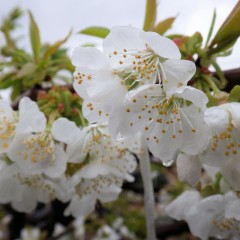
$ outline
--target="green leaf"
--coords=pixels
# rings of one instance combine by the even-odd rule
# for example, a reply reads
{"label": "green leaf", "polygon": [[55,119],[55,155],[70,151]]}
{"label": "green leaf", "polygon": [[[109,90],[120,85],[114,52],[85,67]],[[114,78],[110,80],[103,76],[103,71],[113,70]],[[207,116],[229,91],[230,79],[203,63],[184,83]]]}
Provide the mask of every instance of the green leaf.
{"label": "green leaf", "polygon": [[9,72],[11,73],[6,73],[6,74],[1,76],[0,79],[0,89],[5,89],[11,87],[14,81],[13,81],[15,74],[14,72]]}
{"label": "green leaf", "polygon": [[67,36],[63,39],[56,42],[52,45],[48,47],[47,48],[44,54],[43,59],[47,60],[45,59],[47,59],[57,51],[62,44],[63,44],[68,40],[72,33],[72,31],[70,31]]}
{"label": "green leaf", "polygon": [[37,60],[40,54],[41,48],[40,36],[38,27],[35,21],[31,12],[29,12],[30,22],[30,36],[32,49],[34,56],[35,60]]}
{"label": "green leaf", "polygon": [[109,34],[110,30],[107,28],[103,27],[93,26],[94,27],[89,27],[80,31],[79,33],[88,35],[97,37],[104,38]]}
{"label": "green leaf", "polygon": [[236,85],[231,91],[229,95],[228,100],[230,102],[240,102],[240,85]]}
{"label": "green leaf", "polygon": [[144,31],[146,31],[153,30],[155,25],[156,18],[157,12],[157,5],[156,0],[147,0],[146,5],[145,17],[144,24],[144,28],[143,26]]}
{"label": "green leaf", "polygon": [[154,31],[160,34],[161,35],[162,35],[168,30],[172,27],[173,22],[175,21],[176,17],[170,17],[172,18],[168,18],[160,22],[155,26]]}
{"label": "green leaf", "polygon": [[11,95],[11,100],[15,100],[18,96],[19,97],[22,91],[22,86],[20,81],[15,81],[13,87],[12,87],[13,89]]}
{"label": "green leaf", "polygon": [[208,54],[210,55],[221,51],[226,50],[233,46],[240,35],[240,29],[239,25],[240,21],[240,1],[238,1],[236,5],[225,21],[220,28],[211,42]]}
{"label": "green leaf", "polygon": [[212,20],[211,24],[207,38],[205,45],[206,48],[208,44],[212,35],[213,29],[215,24],[216,16],[216,10],[214,9],[213,17]]}

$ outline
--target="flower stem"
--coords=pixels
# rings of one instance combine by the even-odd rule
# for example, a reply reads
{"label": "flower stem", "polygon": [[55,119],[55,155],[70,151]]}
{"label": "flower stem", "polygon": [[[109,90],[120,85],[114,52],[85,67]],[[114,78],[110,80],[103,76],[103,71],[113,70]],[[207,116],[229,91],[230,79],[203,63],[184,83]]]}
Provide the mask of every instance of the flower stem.
{"label": "flower stem", "polygon": [[204,78],[209,85],[212,89],[215,94],[217,94],[219,91],[220,93],[220,91],[214,82],[211,78],[212,77],[210,77],[206,75],[205,74]]}
{"label": "flower stem", "polygon": [[144,195],[145,213],[146,217],[147,233],[147,239],[150,240],[156,240],[155,223],[155,202],[154,198],[153,185],[151,175],[151,167],[149,154],[148,149],[144,140],[143,138],[142,141],[142,152],[140,156],[139,155],[140,165],[140,169],[143,181],[144,191]]}

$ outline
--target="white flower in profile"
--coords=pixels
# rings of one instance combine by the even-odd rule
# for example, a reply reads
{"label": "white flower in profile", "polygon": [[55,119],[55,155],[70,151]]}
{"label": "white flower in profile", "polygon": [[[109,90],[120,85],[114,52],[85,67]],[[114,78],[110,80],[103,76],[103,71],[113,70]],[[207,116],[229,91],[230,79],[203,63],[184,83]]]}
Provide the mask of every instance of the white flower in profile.
{"label": "white flower in profile", "polygon": [[188,224],[193,235],[198,237],[203,240],[206,240],[210,237],[214,237],[218,239],[228,239],[231,237],[235,237],[239,238],[240,236],[239,208],[240,202],[235,193],[229,192],[224,195],[219,194],[210,196],[202,199],[197,191],[186,191],[181,195],[174,200],[166,209],[167,214],[174,218],[178,220],[185,220]]}
{"label": "white flower in profile", "polygon": [[17,117],[16,113],[12,110],[11,106],[6,102],[2,100],[0,100],[0,153],[6,153],[13,138],[15,134],[15,126],[17,122]]}
{"label": "white flower in profile", "polygon": [[127,86],[129,90],[147,83],[158,83],[162,86],[164,90],[173,90],[180,86],[185,85],[191,79],[195,72],[196,68],[193,62],[186,60],[180,60],[181,56],[179,49],[173,41],[154,32],[146,32],[130,26],[123,27],[116,27],[112,28],[108,36],[103,41],[103,51],[110,57],[111,65],[117,75],[121,76],[123,83]]}
{"label": "white flower in profile", "polygon": [[[20,169],[25,173],[38,174],[44,173],[51,177],[56,177],[64,173],[66,166],[66,156],[63,149],[63,145],[56,143],[55,142],[53,137],[55,128],[50,131],[46,130],[46,119],[43,113],[39,111],[37,104],[28,98],[23,98],[19,104],[19,121],[16,125],[16,132],[15,136],[10,145],[7,153],[9,157],[12,161],[17,163]],[[65,132],[61,130],[62,134]]]}
{"label": "white flower in profile", "polygon": [[203,92],[188,86],[183,86],[172,91],[163,91],[160,85],[152,84],[143,86],[131,91],[127,94],[126,99],[120,108],[115,111],[113,116],[110,119],[109,126],[113,136],[130,136],[136,132],[141,131],[146,140],[148,146],[153,155],[159,158],[164,162],[168,162],[175,159],[180,151],[193,155],[197,154],[205,148],[209,140],[209,138],[207,126],[204,121],[204,111],[208,100],[206,96]]}
{"label": "white flower in profile", "polygon": [[205,112],[205,121],[209,126],[211,130],[211,141],[209,146],[206,151],[203,152],[200,156],[203,162],[209,165],[214,166],[220,167],[226,161],[231,158],[237,160],[240,156],[240,103],[232,102],[234,103],[229,103],[223,104],[219,106],[208,108]]}

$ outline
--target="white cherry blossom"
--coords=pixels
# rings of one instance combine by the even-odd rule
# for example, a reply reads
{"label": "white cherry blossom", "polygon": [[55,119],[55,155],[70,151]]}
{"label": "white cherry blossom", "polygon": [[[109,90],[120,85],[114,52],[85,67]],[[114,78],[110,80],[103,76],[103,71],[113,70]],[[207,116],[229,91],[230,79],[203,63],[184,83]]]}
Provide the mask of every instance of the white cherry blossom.
{"label": "white cherry blossom", "polygon": [[128,93],[125,101],[120,108],[116,110],[110,120],[109,126],[113,136],[130,136],[138,131],[142,131],[150,151],[164,162],[167,162],[175,159],[180,151],[193,155],[204,149],[209,139],[207,126],[204,121],[204,111],[208,100],[204,93],[194,88],[187,86],[183,86],[173,91],[164,92],[160,85],[151,84],[140,87],[136,90],[133,90]]}
{"label": "white cherry blossom", "polygon": [[230,158],[239,159],[240,155],[240,110],[240,103],[234,103],[229,103],[223,104],[219,106],[208,108],[205,112],[205,121],[209,126],[212,132],[210,144],[208,148],[204,153],[200,155],[203,162],[209,165],[220,167],[225,161]]}
{"label": "white cherry blossom", "polygon": [[26,173],[37,174],[45,173],[51,177],[57,177],[65,172],[67,159],[62,145],[54,141],[53,135],[61,134],[59,133],[54,133],[55,129],[54,127],[51,132],[46,129],[46,119],[42,112],[40,112],[36,103],[32,101],[28,98],[23,98],[19,105],[19,121],[16,125],[16,132],[15,136],[10,145],[8,151],[8,156],[13,162],[17,163],[19,167],[22,171]]}
{"label": "white cherry blossom", "polygon": [[112,28],[108,36],[103,40],[103,51],[110,57],[111,65],[117,75],[121,76],[123,83],[128,86],[128,90],[147,83],[158,83],[162,85],[165,90],[173,90],[181,85],[185,85],[191,78],[195,72],[196,67],[193,62],[185,60],[180,60],[181,57],[179,49],[173,41],[154,32],[145,32],[139,29],[130,26],[116,27]]}

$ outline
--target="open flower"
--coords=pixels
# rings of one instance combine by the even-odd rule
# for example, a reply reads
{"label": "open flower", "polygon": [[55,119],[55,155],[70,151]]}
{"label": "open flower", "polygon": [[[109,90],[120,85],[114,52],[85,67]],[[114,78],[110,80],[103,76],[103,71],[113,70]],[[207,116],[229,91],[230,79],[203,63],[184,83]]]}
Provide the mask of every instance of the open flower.
{"label": "open flower", "polygon": [[182,151],[192,155],[196,154],[204,148],[208,142],[207,126],[204,122],[204,116],[203,111],[208,100],[204,93],[194,88],[186,86],[182,86],[174,91],[170,91],[166,92],[162,90],[161,86],[152,84],[143,86],[131,91],[127,94],[125,102],[122,104],[121,108],[116,110],[110,120],[110,129],[114,136],[120,135],[124,137],[131,135],[136,132],[142,131],[150,151],[164,162],[170,161],[176,158],[177,154]]}
{"label": "open flower", "polygon": [[103,51],[110,57],[111,65],[115,72],[115,74],[121,76],[124,85],[130,90],[147,83],[158,83],[162,85],[165,90],[173,90],[181,85],[185,85],[191,78],[195,72],[195,65],[193,62],[185,60],[180,60],[181,56],[179,49],[173,41],[154,32],[146,32],[130,26],[124,27],[116,27],[112,28],[108,36],[103,41]]}
{"label": "open flower", "polygon": [[152,32],[145,32],[132,27],[114,27],[103,42],[104,53],[99,50],[89,47],[83,48],[76,48],[72,57],[72,62],[76,69],[74,75],[74,82],[73,86],[76,91],[84,100],[83,112],[85,117],[91,122],[98,122],[107,120],[115,108],[121,105],[127,92],[145,84],[160,84],[166,91],[175,89],[180,86],[185,85],[191,78],[195,72],[195,66],[193,62],[185,60],[180,60],[180,53],[174,42],[169,39]]}
{"label": "open flower", "polygon": [[15,136],[10,145],[7,153],[9,157],[13,162],[17,163],[20,169],[25,173],[38,174],[44,173],[52,177],[56,177],[60,175],[65,172],[66,166],[66,156],[64,152],[62,144],[55,143],[53,136],[55,128],[51,132],[46,129],[46,119],[42,112],[40,112],[36,103],[32,101],[28,98],[23,98],[20,103],[19,112],[19,121],[16,125],[16,132]]}

